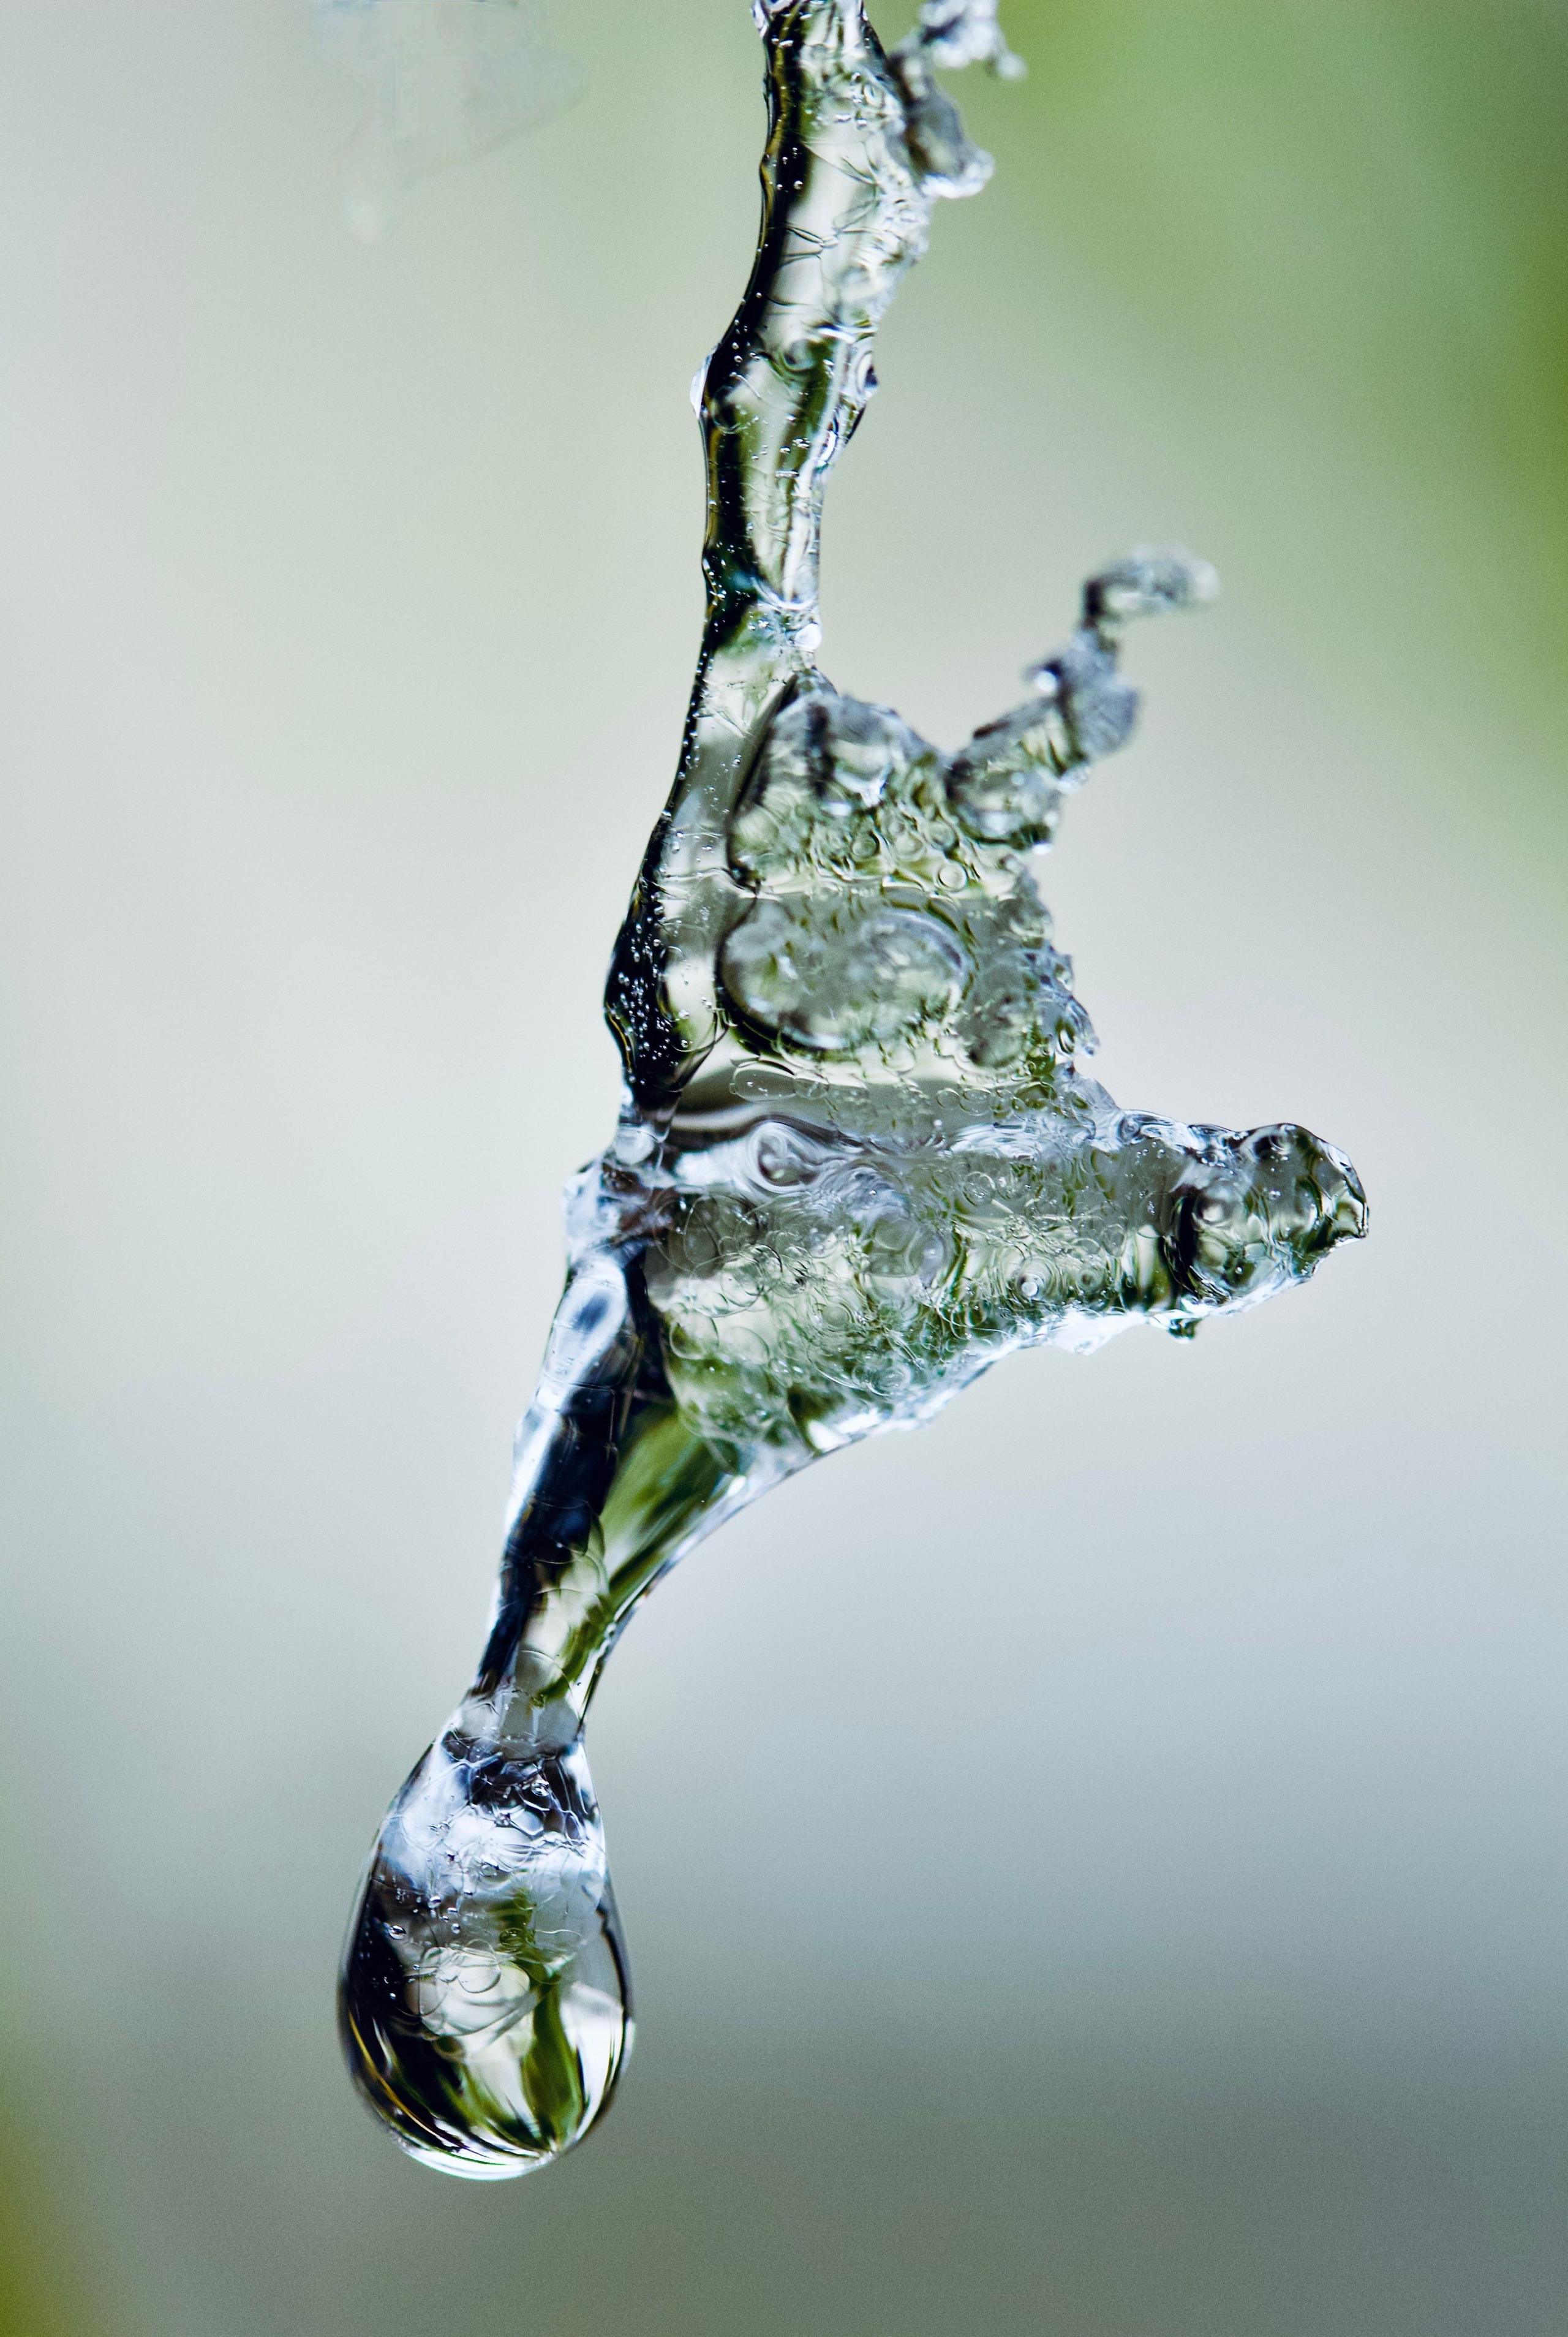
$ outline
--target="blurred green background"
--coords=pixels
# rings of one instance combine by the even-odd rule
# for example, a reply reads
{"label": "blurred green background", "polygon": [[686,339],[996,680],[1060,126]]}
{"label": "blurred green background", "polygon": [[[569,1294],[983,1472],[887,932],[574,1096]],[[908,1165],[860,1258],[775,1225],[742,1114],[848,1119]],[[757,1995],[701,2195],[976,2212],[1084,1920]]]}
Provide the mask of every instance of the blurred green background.
{"label": "blurred green background", "polygon": [[488,1603],[511,1419],[527,1399],[560,1269],[555,1188],[609,1131],[616,1073],[597,1003],[609,943],[673,761],[699,618],[700,468],[686,387],[738,294],[755,231],[759,56],[744,0],[584,0],[555,19],[586,71],[572,112],[421,191],[378,247],[346,235],[333,171],[355,99],[314,49],[303,0],[10,0],[0,15],[0,762],[5,782],[5,1624],[0,1813],[0,2330],[26,2337],[371,2337],[387,2329],[572,2329],[590,2337],[1557,2337],[1568,2270],[1568,1579],[1563,1569],[1568,497],[1568,12],[1559,0],[1008,0],[1029,80],[962,93],[998,173],[979,201],[947,207],[880,350],[883,391],[832,492],[826,538],[827,670],[950,742],[1015,699],[1019,669],[1062,637],[1080,575],[1135,541],[1185,541],[1221,567],[1220,607],[1135,639],[1142,737],[1076,801],[1044,882],[1123,1103],[1243,1125],[1296,1116],[1352,1152],[1372,1197],[1374,1237],[1301,1294],[1202,1338],[1013,1360],[920,1435],[866,1445],[774,1494],[661,1590],[616,1657],[592,1738],[643,2022],[623,2098],[586,2150],[519,2187],[462,2187],[409,2167],[362,2116],[337,2066],[330,1987],[354,1877],[388,1794],[468,1677]]}

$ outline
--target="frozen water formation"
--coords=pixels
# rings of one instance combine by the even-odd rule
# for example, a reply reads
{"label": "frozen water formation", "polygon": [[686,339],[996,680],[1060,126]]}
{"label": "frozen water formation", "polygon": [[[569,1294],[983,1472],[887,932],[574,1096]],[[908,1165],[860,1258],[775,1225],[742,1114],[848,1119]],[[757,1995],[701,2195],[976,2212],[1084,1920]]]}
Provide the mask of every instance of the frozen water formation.
{"label": "frozen water formation", "polygon": [[579,75],[572,61],[550,44],[538,6],[530,0],[315,0],[314,15],[321,45],[362,84],[362,118],[340,161],[345,209],[349,226],[367,242],[385,234],[412,187],[433,174],[503,143],[560,111],[577,94]]}
{"label": "frozen water formation", "polygon": [[1295,1125],[1239,1132],[1121,1111],[1079,1066],[1091,1035],[1028,870],[1090,764],[1127,739],[1137,700],[1117,670],[1126,625],[1206,598],[1211,572],[1184,554],[1138,552],[1089,582],[1071,640],[1029,670],[1030,697],[949,755],[887,709],[839,693],[818,669],[817,553],[823,485],[872,394],[873,329],[926,240],[934,198],[975,192],[988,175],[934,70],[977,61],[1012,70],[989,0],[928,0],[915,32],[884,54],[856,0],[757,0],[771,106],[759,252],[741,308],[696,386],[707,459],[706,624],[677,780],[650,839],[609,973],[606,1012],[625,1063],[625,1104],[613,1144],[568,1188],[569,1275],[535,1397],[519,1431],[514,1491],[491,1634],[472,1687],[397,1796],[374,1851],[345,1952],[342,2029],[357,2084],[407,2150],[429,2166],[485,2179],[525,2173],[581,2139],[609,2099],[631,2037],[627,1970],[583,1739],[584,1716],[605,1658],[638,1600],[697,1539],[794,1470],[879,1429],[919,1424],[1009,1349],[1046,1342],[1081,1351],[1139,1319],[1182,1335],[1304,1279],[1337,1241],[1365,1230],[1363,1193],[1345,1156]]}

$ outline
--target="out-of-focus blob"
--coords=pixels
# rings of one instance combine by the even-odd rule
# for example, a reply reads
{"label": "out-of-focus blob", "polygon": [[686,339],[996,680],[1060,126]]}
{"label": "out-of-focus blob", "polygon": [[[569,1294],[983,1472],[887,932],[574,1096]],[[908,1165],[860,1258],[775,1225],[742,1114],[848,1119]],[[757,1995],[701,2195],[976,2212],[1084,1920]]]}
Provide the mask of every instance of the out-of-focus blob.
{"label": "out-of-focus blob", "polygon": [[346,216],[355,235],[375,241],[387,231],[409,191],[425,178],[505,143],[560,111],[578,94],[581,77],[574,61],[552,46],[535,0],[314,0],[315,23],[323,48],[361,83],[363,117],[340,161]]}
{"label": "out-of-focus blob", "polygon": [[[1008,70],[993,0],[929,0],[909,40],[885,54],[855,0],[755,0],[770,67],[760,250],[739,312],[696,385],[707,461],[706,625],[677,782],[650,839],[611,966],[606,1005],[626,1071],[619,1130],[568,1191],[569,1278],[516,1452],[513,1497],[490,1638],[470,1692],[397,1796],[372,1856],[345,1952],[342,2029],[355,2080],[407,2150],[428,2165],[483,2180],[527,2172],[579,2140],[609,2101],[632,2032],[626,1965],[581,1730],[595,1683],[627,1617],[662,1572],[734,1511],[819,1456],[888,1427],[916,1427],[1004,1354],[1037,1343],[1080,1351],[1139,1321],[1182,1335],[1305,1280],[1335,1244],[1365,1230],[1365,1197],[1345,1156],[1295,1124],[1237,1131],[1122,1110],[1082,1065],[1093,1038],[1030,872],[1072,790],[1131,734],[1138,700],[1118,669],[1128,624],[1208,599],[1213,574],[1184,552],[1138,551],[1090,580],[1067,642],[1028,670],[1028,699],[946,753],[891,710],[839,692],[820,670],[817,560],[823,482],[872,396],[874,328],[926,240],[935,199],[972,193],[988,173],[934,68],[976,61]],[[982,1552],[955,1563],[953,1628],[989,1628]]]}

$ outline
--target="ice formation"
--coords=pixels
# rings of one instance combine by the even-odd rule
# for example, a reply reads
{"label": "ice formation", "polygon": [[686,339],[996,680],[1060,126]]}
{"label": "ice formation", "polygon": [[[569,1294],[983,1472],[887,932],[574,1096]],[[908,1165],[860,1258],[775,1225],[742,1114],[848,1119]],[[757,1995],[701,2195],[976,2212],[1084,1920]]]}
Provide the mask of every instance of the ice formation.
{"label": "ice formation", "polygon": [[583,1739],[583,1718],[605,1658],[637,1601],[699,1537],[794,1469],[874,1431],[919,1423],[1009,1349],[1042,1342],[1083,1350],[1135,1320],[1183,1334],[1304,1279],[1338,1240],[1364,1231],[1365,1198],[1344,1155],[1290,1124],[1239,1132],[1122,1111],[1081,1067],[1091,1035],[1029,871],[1072,789],[1130,734],[1137,700],[1117,669],[1126,625],[1204,599],[1213,578],[1185,554],[1136,552],[1090,582],[1072,638],[1030,670],[1027,699],[946,754],[887,709],[838,692],[818,668],[817,543],[823,482],[873,391],[872,334],[903,274],[924,249],[934,199],[975,192],[989,174],[934,71],[974,61],[1012,70],[990,0],[928,0],[914,33],[884,54],[856,0],[757,0],[771,104],[760,249],[739,312],[696,386],[707,459],[706,627],[675,787],[652,835],[611,965],[606,1011],[625,1065],[625,1105],[613,1143],[568,1189],[569,1279],[517,1446],[514,1491],[491,1634],[472,1687],[397,1796],[372,1856],[344,1959],[343,2034],[357,2084],[407,2150],[428,2165],[485,2179],[525,2173],[579,2140],[609,2101],[631,2037],[627,1970]]}

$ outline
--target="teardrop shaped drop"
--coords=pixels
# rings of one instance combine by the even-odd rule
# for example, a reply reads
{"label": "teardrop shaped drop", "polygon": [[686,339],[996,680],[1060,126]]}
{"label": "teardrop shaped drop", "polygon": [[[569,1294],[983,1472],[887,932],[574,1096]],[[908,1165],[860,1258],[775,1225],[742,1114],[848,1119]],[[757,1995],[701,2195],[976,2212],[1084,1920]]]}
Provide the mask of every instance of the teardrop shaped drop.
{"label": "teardrop shaped drop", "polygon": [[505,2180],[552,2160],[581,2138],[607,2106],[632,2038],[629,1988],[598,1810],[580,1737],[560,1748],[533,1745],[511,1748],[473,1737],[454,1721],[422,1760],[395,1800],[373,1853],[345,1947],[339,2018],[349,2067],[365,2101],[415,2160],[473,2180]]}

